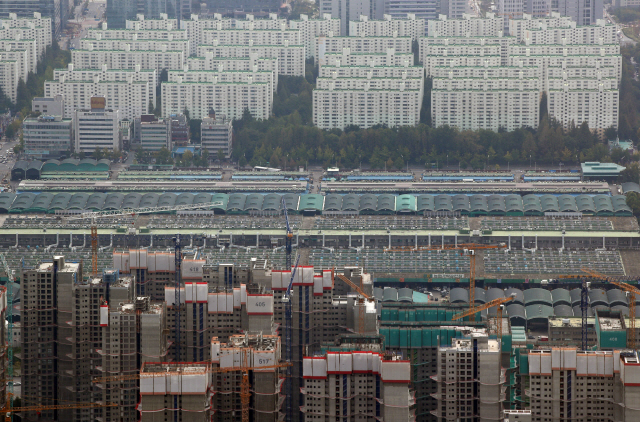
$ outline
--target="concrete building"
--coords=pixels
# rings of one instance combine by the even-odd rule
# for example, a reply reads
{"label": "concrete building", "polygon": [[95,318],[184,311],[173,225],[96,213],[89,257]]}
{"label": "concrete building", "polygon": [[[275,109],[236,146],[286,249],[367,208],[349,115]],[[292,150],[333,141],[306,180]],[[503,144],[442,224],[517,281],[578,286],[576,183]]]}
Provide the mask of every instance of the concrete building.
{"label": "concrete building", "polygon": [[507,73],[500,79],[490,79],[488,71],[478,78],[469,78],[461,76],[455,79],[452,73],[445,77],[434,77],[431,94],[432,108],[432,121],[436,127],[446,125],[459,128],[461,130],[473,130],[484,129],[497,131],[501,128],[511,131],[521,127],[528,127],[537,128],[539,119],[539,102],[542,85],[541,77],[532,76],[528,77],[523,76],[533,73],[530,69],[522,71],[510,67],[512,71]]}
{"label": "concrete building", "polygon": [[115,50],[75,49],[72,52],[72,62],[78,69],[100,69],[105,63],[108,69],[134,69],[139,65],[141,69],[154,69],[160,72],[164,69],[179,69],[184,67],[185,60],[188,55],[186,51],[182,50],[171,50],[165,49],[136,51],[125,45],[125,49]]}
{"label": "concrete building", "polygon": [[523,14],[521,19],[511,19],[509,23],[509,35],[514,36],[521,43],[524,39],[524,31],[528,29],[566,28],[570,28],[572,24],[575,25],[575,22],[569,16],[562,16],[557,12],[553,12],[548,16],[536,16],[528,12]]}
{"label": "concrete building", "polygon": [[471,13],[471,8],[469,2],[462,0],[441,0],[440,5],[439,16],[444,16],[448,17],[452,19],[459,19],[464,18],[464,16]]}
{"label": "concrete building", "polygon": [[[259,45],[255,44],[250,41],[248,45],[223,45],[213,42],[213,45],[198,45],[197,52],[197,56],[205,57],[207,52],[211,52],[214,58],[249,58],[253,56],[261,58],[269,58],[278,60],[278,73],[282,75],[299,76],[304,76],[305,72],[305,59],[306,55],[304,45],[287,45],[287,42],[283,45]],[[180,69],[184,66],[179,66],[172,69]]]}
{"label": "concrete building", "polygon": [[566,74],[559,78],[548,78],[547,104],[549,115],[561,122],[564,127],[568,128],[572,125],[579,126],[585,121],[591,130],[602,136],[608,127],[618,128],[619,93],[617,77],[604,78],[600,75],[590,78],[581,78],[569,79]]}
{"label": "concrete building", "polygon": [[551,0],[526,0],[524,4],[524,8],[523,15],[528,14],[531,16],[538,18],[543,18],[549,16],[551,12]]}
{"label": "concrete building", "polygon": [[215,156],[219,150],[223,151],[225,158],[230,158],[232,151],[232,143],[233,135],[232,120],[227,118],[225,115],[218,115],[210,112],[208,117],[203,119],[201,125],[201,150],[207,149],[211,155]]}
{"label": "concrete building", "polygon": [[234,82],[218,83],[215,77],[212,81],[192,82],[185,82],[178,76],[176,81],[162,83],[162,116],[181,113],[186,109],[190,112],[191,118],[202,119],[207,115],[210,109],[214,109],[232,119],[238,119],[242,117],[244,110],[248,109],[255,119],[267,119],[271,114],[273,98],[273,91],[271,82],[254,82],[250,79],[246,82]]}
{"label": "concrete building", "polygon": [[183,114],[174,114],[167,117],[171,122],[171,137],[170,144],[172,147],[181,146],[187,146],[190,140],[190,136],[189,123],[186,116]]}
{"label": "concrete building", "polygon": [[317,78],[317,87],[313,92],[313,119],[316,126],[325,129],[339,128],[343,130],[346,126],[353,125],[365,128],[380,124],[385,124],[391,127],[418,125],[424,92],[423,78],[411,79],[372,78],[368,77],[360,79],[348,78],[337,78],[337,72],[334,78]]}
{"label": "concrete building", "polygon": [[140,370],[140,393],[141,397],[139,408],[141,416],[139,420],[143,422],[153,422],[161,420],[168,420],[177,415],[180,420],[186,422],[209,422],[211,418],[210,403],[212,399],[211,384],[211,363],[145,363]]}
{"label": "concrete building", "polygon": [[371,20],[366,16],[360,16],[359,20],[353,20],[349,22],[349,34],[353,37],[393,37],[394,35],[401,36],[409,36],[415,41],[426,34],[426,23],[425,19],[413,13],[401,13],[401,17],[389,14],[385,14],[382,20]]}
{"label": "concrete building", "polygon": [[49,28],[42,26],[38,26],[33,22],[29,22],[24,26],[15,26],[15,22],[12,20],[0,20],[0,39],[15,39],[36,40],[37,55],[39,60],[47,47],[51,45],[51,33]]}
{"label": "concrete building", "polygon": [[525,1],[534,1],[532,0],[498,0],[497,5],[497,14],[502,17],[505,27],[505,31],[509,34],[509,23],[511,19],[521,19],[525,10]]}
{"label": "concrete building", "polygon": [[[104,408],[104,421],[114,421],[133,422],[138,420],[138,382],[134,379],[115,379],[119,376],[128,377],[139,373],[140,365],[165,359],[169,345],[167,338],[167,317],[166,304],[162,302],[151,302],[148,297],[138,297],[134,299],[114,301],[100,307],[101,313],[102,340],[103,344],[101,350],[103,358],[99,369],[102,373],[102,381],[95,386],[102,391],[102,402],[119,404],[117,408]],[[123,285],[122,280],[109,286],[111,291]],[[134,283],[130,283],[128,293],[132,296]]]}
{"label": "concrete building", "polygon": [[585,26],[576,26],[575,22],[571,22],[568,27],[548,28],[543,27],[524,29],[522,36],[522,41],[529,44],[551,44],[580,45],[584,44],[601,45],[618,44],[617,31],[617,27],[612,24],[607,24],[605,20],[599,19],[595,25]]}
{"label": "concrete building", "polygon": [[108,109],[105,105],[106,101],[103,97],[93,97],[91,101],[91,109],[79,109],[75,111],[74,124],[75,152],[84,152],[89,154],[93,154],[97,148],[112,150],[122,150],[121,146],[119,124],[121,117],[119,110]]}
{"label": "concrete building", "polygon": [[[212,385],[215,392],[211,410],[216,412],[216,420],[233,422],[237,419],[239,396],[243,373],[239,370],[235,371],[231,370],[242,365],[250,366],[257,369],[249,371],[252,392],[249,405],[250,419],[254,421],[277,421],[280,412],[281,392],[281,379],[284,374],[284,368],[278,368],[258,369],[264,367],[277,365],[282,360],[282,351],[281,340],[278,335],[257,333],[253,334],[230,336],[228,342],[220,342],[216,336],[211,341]],[[230,371],[228,372],[216,372],[216,369]]]}
{"label": "concrete building", "polygon": [[64,155],[68,155],[72,148],[73,132],[73,123],[72,119],[65,119],[60,115],[55,115],[43,114],[34,118],[28,118],[23,121],[22,128],[24,143],[24,153],[31,158],[36,159],[57,159]]}
{"label": "concrete building", "polygon": [[245,71],[235,71],[225,70],[221,64],[216,68],[209,70],[193,70],[185,68],[184,70],[170,70],[168,73],[168,82],[179,82],[177,81],[200,83],[208,82],[213,83],[264,83],[268,84],[271,91],[277,90],[273,85],[274,77],[273,72],[268,70],[259,70],[257,66]]}
{"label": "concrete building", "polygon": [[285,41],[289,45],[302,45],[302,39],[300,30],[294,29],[287,29],[285,23],[282,23],[282,27],[278,29],[222,29],[222,25],[218,23],[219,28],[209,29],[203,30],[203,44],[211,44],[215,41],[222,45],[248,45],[250,40],[254,43],[260,45],[285,45]]}
{"label": "concrete building", "polygon": [[382,19],[385,12],[385,0],[329,0],[321,2],[319,9],[321,17],[328,13],[332,18],[340,20],[340,35],[350,35],[348,31],[350,21],[359,19],[360,16],[365,16],[369,18],[378,20]]}
{"label": "concrete building", "polygon": [[155,107],[156,97],[157,73],[155,69],[142,69],[140,65],[136,65],[133,69],[109,69],[105,63],[98,68],[85,69],[81,68],[77,70],[71,62],[66,69],[58,69],[54,71],[54,80],[45,82],[45,95],[49,97],[60,95],[67,99],[64,103],[64,118],[71,118],[76,110],[89,108],[91,96],[104,96],[107,100],[107,108],[120,110],[121,118],[133,119],[147,112],[150,103]]}
{"label": "concrete building", "polygon": [[529,370],[528,375],[529,386],[528,393],[530,401],[532,420],[543,422],[558,420],[601,418],[611,418],[622,421],[631,421],[640,418],[640,411],[635,404],[639,393],[640,361],[636,352],[616,350],[612,352],[598,351],[579,351],[574,348],[565,347],[548,350],[529,350],[528,355]]}
{"label": "concrete building", "polygon": [[253,71],[254,69],[258,71],[267,71],[272,72],[274,90],[277,90],[278,80],[278,59],[274,58],[258,57],[257,54],[250,54],[249,57],[214,57],[213,52],[206,52],[203,57],[191,57],[187,58],[186,64],[189,70],[197,71],[201,71],[205,70],[210,71],[214,70],[227,71]]}
{"label": "concrete building", "polygon": [[495,37],[500,35],[504,30],[504,19],[500,16],[493,13],[487,13],[485,18],[479,18],[466,13],[458,18],[454,18],[443,15],[439,15],[439,19],[427,21],[427,36],[431,37],[438,36],[454,37],[465,36],[476,36]]}
{"label": "concrete building", "polygon": [[346,48],[352,53],[385,53],[391,49],[397,53],[412,53],[412,38],[408,36],[368,37],[344,36],[334,36],[330,34],[326,36],[317,37],[317,42],[315,56],[320,65],[323,65],[324,55],[328,53],[336,53],[343,52]]}
{"label": "concrete building", "polygon": [[5,0],[0,5],[0,16],[3,21],[13,21],[12,25],[19,27],[26,27],[28,23],[33,23],[37,26],[46,28],[48,33],[49,45],[53,38],[59,35],[61,30],[65,27],[68,16],[69,3],[68,0]]}
{"label": "concrete building", "polygon": [[563,16],[568,16],[578,24],[576,25],[594,25],[598,19],[603,19],[603,4],[602,0],[551,0],[551,12],[558,12]]}
{"label": "concrete building", "polygon": [[0,59],[0,89],[2,89],[2,93],[7,96],[11,102],[15,103],[17,99],[17,88],[20,77],[20,63],[16,60],[4,60]]}
{"label": "concrete building", "polygon": [[502,65],[507,65],[509,46],[516,43],[515,37],[504,36],[493,37],[478,36],[468,37],[421,37],[419,41],[419,61],[424,64],[427,56],[427,61],[431,60],[436,61],[438,57],[447,56],[463,56],[492,55],[496,55],[496,49],[488,47],[493,46],[498,47],[497,51],[500,55]]}
{"label": "concrete building", "polygon": [[320,36],[325,36],[331,33],[341,35],[341,26],[339,18],[332,18],[330,14],[324,14],[321,19],[310,19],[306,14],[301,14],[299,20],[291,20],[289,23],[290,28],[300,30],[302,43],[305,47],[306,57],[307,59],[314,58],[316,41],[316,38]]}
{"label": "concrete building", "polygon": [[332,352],[303,358],[303,370],[304,386],[301,390],[303,401],[301,411],[306,420],[332,421],[345,415],[352,415],[354,420],[363,421],[377,418],[381,420],[404,421],[415,420],[412,407],[415,403],[409,388],[411,377],[410,362],[394,355],[363,350],[350,352]]}
{"label": "concrete building", "polygon": [[[87,32],[86,39],[99,41],[106,40],[125,40],[129,41],[146,40],[155,40],[169,42],[180,40],[188,40],[188,35],[186,30],[170,29],[171,30],[155,29],[108,29],[107,24],[103,22],[101,28],[90,28]],[[139,22],[136,22],[136,26],[139,26]]]}
{"label": "concrete building", "polygon": [[175,17],[169,17],[169,15],[165,13],[160,13],[158,18],[148,18],[142,13],[137,13],[133,19],[127,19],[125,26],[126,29],[141,30],[161,30],[166,31],[179,29],[180,23]]}
{"label": "concrete building", "polygon": [[171,123],[171,119],[164,119],[155,119],[152,121],[142,121],[140,125],[140,142],[142,150],[156,152],[163,148],[172,149],[171,140],[171,131],[172,127]]}
{"label": "concrete building", "polygon": [[36,112],[41,114],[55,116],[64,116],[64,99],[62,95],[58,95],[54,97],[35,97],[32,101],[32,112]]}
{"label": "concrete building", "polygon": [[404,67],[412,66],[414,62],[414,57],[413,53],[397,53],[392,48],[383,53],[352,53],[350,49],[346,48],[339,52],[325,54],[322,62],[320,68],[326,65],[331,66],[341,66],[345,67],[352,66],[386,66],[395,67],[399,66]]}
{"label": "concrete building", "polygon": [[153,51],[157,50],[180,51],[189,51],[190,40],[186,39],[145,39],[140,36],[138,36],[133,39],[108,39],[84,38],[80,40],[80,49],[87,50],[122,50],[128,48],[134,51]]}
{"label": "concrete building", "polygon": [[27,50],[27,56],[26,67],[28,72],[36,73],[36,68],[38,61],[38,45],[36,39],[22,39],[19,35],[14,38],[8,38],[0,39],[0,51],[16,51]]}
{"label": "concrete building", "polygon": [[424,50],[424,56],[423,63],[426,75],[430,76],[435,67],[468,66],[474,67],[481,66],[500,66],[503,62],[503,57],[501,53],[502,48],[498,45],[454,45],[452,46],[427,46]]}
{"label": "concrete building", "polygon": [[497,340],[489,339],[485,336],[451,340],[453,345],[438,348],[437,362],[438,372],[436,379],[437,385],[437,410],[432,413],[436,416],[438,421],[453,420],[468,418],[476,418],[480,421],[501,420],[503,408],[504,395],[501,391],[505,379],[501,372],[501,347]]}
{"label": "concrete building", "polygon": [[[403,0],[385,0],[385,14],[390,15],[395,19],[409,18],[410,15],[414,15],[416,18],[425,20],[437,19],[439,13],[443,13],[440,9],[442,2],[439,3],[434,0],[430,0],[412,1],[408,2]],[[419,35],[426,35],[424,31]]]}
{"label": "concrete building", "polygon": [[16,95],[17,89],[17,83],[15,78],[8,72],[13,72],[13,62],[17,62],[17,68],[16,76],[18,81],[21,79],[26,81],[28,77],[28,73],[30,72],[29,65],[29,54],[28,50],[24,49],[15,50],[10,47],[12,46],[7,46],[5,50],[0,52],[0,61],[8,63],[8,67],[4,77],[2,79],[2,84],[0,87],[7,96]]}

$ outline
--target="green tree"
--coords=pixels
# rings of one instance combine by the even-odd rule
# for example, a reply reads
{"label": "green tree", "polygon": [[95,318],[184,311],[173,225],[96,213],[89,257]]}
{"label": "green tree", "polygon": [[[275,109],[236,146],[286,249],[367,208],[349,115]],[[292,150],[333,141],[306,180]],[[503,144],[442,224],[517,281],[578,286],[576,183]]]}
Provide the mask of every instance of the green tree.
{"label": "green tree", "polygon": [[162,147],[159,151],[155,153],[156,163],[162,165],[173,164],[173,158],[171,157],[171,153],[166,147]]}
{"label": "green tree", "polygon": [[225,157],[225,155],[222,149],[218,149],[217,154],[217,158],[221,163],[224,159]]}

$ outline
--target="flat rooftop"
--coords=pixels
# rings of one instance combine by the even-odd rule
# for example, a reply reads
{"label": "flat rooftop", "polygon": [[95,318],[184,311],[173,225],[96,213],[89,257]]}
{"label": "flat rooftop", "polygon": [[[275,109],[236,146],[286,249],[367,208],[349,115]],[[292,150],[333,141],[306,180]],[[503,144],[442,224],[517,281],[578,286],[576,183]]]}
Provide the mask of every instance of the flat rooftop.
{"label": "flat rooftop", "polygon": [[604,331],[621,330],[622,330],[622,322],[619,318],[605,317],[600,317],[599,320],[600,329]]}

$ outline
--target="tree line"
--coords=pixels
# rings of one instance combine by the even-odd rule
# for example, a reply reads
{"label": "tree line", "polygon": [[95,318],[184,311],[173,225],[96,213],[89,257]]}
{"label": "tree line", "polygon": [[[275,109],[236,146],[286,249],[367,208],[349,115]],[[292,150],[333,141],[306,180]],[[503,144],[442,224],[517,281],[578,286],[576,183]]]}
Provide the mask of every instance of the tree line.
{"label": "tree line", "polygon": [[[408,164],[435,167],[458,165],[463,169],[477,169],[503,167],[516,164],[576,165],[585,161],[610,161],[627,162],[637,158],[619,150],[610,153],[608,145],[591,132],[586,123],[566,129],[547,115],[544,99],[541,103],[541,120],[538,129],[522,128],[510,132],[482,130],[463,131],[447,126],[435,128],[430,125],[430,81],[426,80],[426,89],[420,124],[414,127],[391,128],[381,125],[367,129],[348,127],[344,129],[322,130],[312,125],[312,93],[317,71],[309,62],[305,77],[280,76],[273,106],[273,117],[266,120],[255,120],[247,110],[241,119],[234,121],[234,146],[233,157],[241,165],[269,165],[273,167],[304,165],[308,163],[356,168],[364,165],[374,169],[402,169]],[[640,85],[633,77],[633,68],[629,60],[630,52],[626,52],[621,88],[620,125],[620,139],[638,140],[640,97]],[[618,134],[614,128],[606,130],[606,138],[615,139]]]}

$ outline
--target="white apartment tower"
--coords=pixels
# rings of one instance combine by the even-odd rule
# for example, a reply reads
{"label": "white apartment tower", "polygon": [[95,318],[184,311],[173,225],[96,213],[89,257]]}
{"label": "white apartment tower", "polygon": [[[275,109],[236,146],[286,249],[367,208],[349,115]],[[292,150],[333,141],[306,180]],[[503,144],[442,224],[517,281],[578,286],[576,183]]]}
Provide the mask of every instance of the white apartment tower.
{"label": "white apartment tower", "polygon": [[409,36],[415,41],[420,37],[425,35],[425,19],[417,18],[415,14],[409,14],[404,18],[398,18],[388,14],[384,14],[383,20],[371,20],[366,16],[360,16],[359,20],[354,20],[349,22],[349,35],[353,37],[392,37],[395,33],[398,36]]}
{"label": "white apartment tower", "polygon": [[360,16],[367,16],[368,18],[380,20],[385,12],[385,0],[328,0],[320,2],[319,11],[322,16],[329,14],[332,18],[339,19],[340,23],[340,34],[345,35],[351,35],[348,33],[350,21],[359,19]]}
{"label": "white apartment tower", "polygon": [[341,35],[341,28],[340,19],[336,18],[332,18],[330,14],[324,14],[321,19],[310,19],[306,14],[301,14],[299,20],[291,20],[289,23],[291,29],[296,29],[300,30],[303,45],[305,46],[306,58],[315,58],[315,52],[316,38],[331,33]]}
{"label": "white apartment tower", "polygon": [[444,15],[439,15],[439,19],[427,21],[427,36],[433,37],[438,36],[456,37],[457,36],[474,36],[495,37],[501,35],[504,30],[504,18],[493,13],[487,13],[485,18],[480,18],[466,13],[459,18],[451,18]]}

